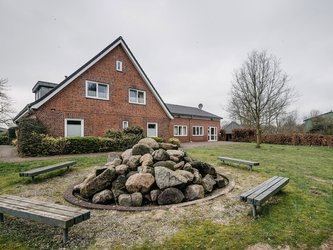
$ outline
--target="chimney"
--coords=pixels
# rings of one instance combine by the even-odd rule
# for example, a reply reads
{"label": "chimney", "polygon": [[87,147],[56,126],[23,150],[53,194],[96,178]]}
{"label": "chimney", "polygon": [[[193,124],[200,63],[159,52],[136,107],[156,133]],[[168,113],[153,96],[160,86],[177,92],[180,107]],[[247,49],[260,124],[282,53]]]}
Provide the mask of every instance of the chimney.
{"label": "chimney", "polygon": [[203,104],[201,102],[198,106],[198,107],[201,111],[203,107]]}

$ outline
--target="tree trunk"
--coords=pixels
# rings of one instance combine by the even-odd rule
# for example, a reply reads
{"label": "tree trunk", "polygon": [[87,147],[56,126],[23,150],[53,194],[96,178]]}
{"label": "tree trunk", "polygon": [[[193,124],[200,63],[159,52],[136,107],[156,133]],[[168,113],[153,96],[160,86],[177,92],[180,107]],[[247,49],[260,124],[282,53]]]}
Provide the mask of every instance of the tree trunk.
{"label": "tree trunk", "polygon": [[256,126],[256,148],[260,148],[261,140],[261,128],[259,123],[257,123]]}

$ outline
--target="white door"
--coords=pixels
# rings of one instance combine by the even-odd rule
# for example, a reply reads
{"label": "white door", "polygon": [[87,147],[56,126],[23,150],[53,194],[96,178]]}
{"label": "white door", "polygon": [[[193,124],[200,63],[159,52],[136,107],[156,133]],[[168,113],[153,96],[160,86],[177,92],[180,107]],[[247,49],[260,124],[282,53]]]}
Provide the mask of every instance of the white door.
{"label": "white door", "polygon": [[208,127],[208,141],[217,141],[217,127]]}
{"label": "white door", "polygon": [[158,127],[157,123],[147,123],[147,137],[157,137],[158,135]]}

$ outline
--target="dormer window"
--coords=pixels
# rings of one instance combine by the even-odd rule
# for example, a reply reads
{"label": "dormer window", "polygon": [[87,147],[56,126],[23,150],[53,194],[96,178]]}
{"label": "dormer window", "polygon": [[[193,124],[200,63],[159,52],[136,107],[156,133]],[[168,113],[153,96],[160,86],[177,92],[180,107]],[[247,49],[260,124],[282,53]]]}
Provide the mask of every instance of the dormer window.
{"label": "dormer window", "polygon": [[105,100],[109,100],[109,85],[107,84],[96,82],[90,81],[86,81],[86,97],[89,98],[100,99]]}
{"label": "dormer window", "polygon": [[120,72],[122,72],[122,61],[117,60],[116,63],[116,70]]}

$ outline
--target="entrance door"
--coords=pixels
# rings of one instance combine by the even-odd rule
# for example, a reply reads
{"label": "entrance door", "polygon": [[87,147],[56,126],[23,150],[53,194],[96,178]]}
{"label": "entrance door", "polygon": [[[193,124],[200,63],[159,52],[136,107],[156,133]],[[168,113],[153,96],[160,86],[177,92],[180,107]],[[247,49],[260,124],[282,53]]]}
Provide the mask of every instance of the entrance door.
{"label": "entrance door", "polygon": [[208,127],[208,141],[217,141],[217,128],[215,127]]}

